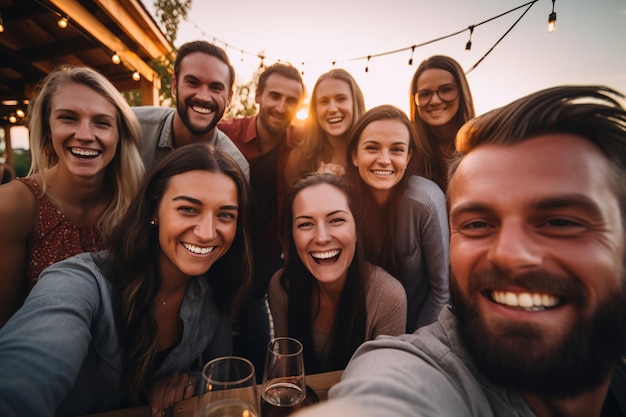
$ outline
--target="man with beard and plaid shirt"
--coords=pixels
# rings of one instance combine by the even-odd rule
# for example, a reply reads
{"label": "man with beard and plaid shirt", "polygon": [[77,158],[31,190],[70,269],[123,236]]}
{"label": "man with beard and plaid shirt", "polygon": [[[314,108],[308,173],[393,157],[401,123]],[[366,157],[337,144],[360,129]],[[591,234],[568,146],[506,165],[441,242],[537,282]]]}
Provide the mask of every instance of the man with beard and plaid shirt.
{"label": "man with beard and plaid shirt", "polygon": [[457,134],[458,157],[451,163],[447,195],[451,235],[450,246],[451,293],[453,305],[443,309],[437,321],[408,336],[380,337],[359,347],[343,374],[342,381],[330,390],[328,403],[305,410],[299,417],[322,416],[477,416],[561,417],[626,416],[626,170],[626,115],[621,94],[602,86],[560,86],[540,91],[469,121]]}

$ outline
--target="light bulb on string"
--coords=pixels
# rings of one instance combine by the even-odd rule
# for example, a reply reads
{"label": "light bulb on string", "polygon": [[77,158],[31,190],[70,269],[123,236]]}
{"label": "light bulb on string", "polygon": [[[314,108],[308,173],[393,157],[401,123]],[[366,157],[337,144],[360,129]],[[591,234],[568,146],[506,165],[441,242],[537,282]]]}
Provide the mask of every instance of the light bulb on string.
{"label": "light bulb on string", "polygon": [[468,51],[470,51],[472,46],[472,40],[471,40],[474,28],[474,25],[472,25],[467,28],[470,30],[469,40],[466,44],[465,50]]}
{"label": "light bulb on string", "polygon": [[121,60],[119,56],[115,51],[111,59],[114,64],[120,64]]}
{"label": "light bulb on string", "polygon": [[301,62],[302,69],[301,70],[301,75],[304,76],[304,67],[305,63],[303,62]]}
{"label": "light bulb on string", "polygon": [[4,28],[3,21],[1,14],[0,15],[0,33],[4,32]]}
{"label": "light bulb on string", "polygon": [[416,47],[414,44],[411,48],[411,56],[408,62],[408,65],[411,66],[413,65],[413,60],[414,52]]}
{"label": "light bulb on string", "polygon": [[68,18],[64,16],[60,16],[62,17],[57,21],[57,25],[62,29],[63,29],[67,28],[68,24]]}
{"label": "light bulb on string", "polygon": [[369,71],[369,64],[371,57],[372,56],[368,56],[367,59],[367,64],[365,68],[365,72],[368,73]]}
{"label": "light bulb on string", "polygon": [[16,112],[17,117],[23,118],[25,115],[24,111],[21,109],[17,109]]}
{"label": "light bulb on string", "polygon": [[13,124],[17,122],[17,120],[16,116],[12,114],[12,115],[9,116],[9,122]]}
{"label": "light bulb on string", "polygon": [[557,15],[555,11],[554,10],[554,6],[555,0],[552,0],[552,11],[549,16],[548,23],[548,33],[552,33],[556,31],[556,25]]}
{"label": "light bulb on string", "polygon": [[135,81],[139,81],[141,78],[141,77],[138,71],[136,70],[135,70],[132,75],[132,79]]}

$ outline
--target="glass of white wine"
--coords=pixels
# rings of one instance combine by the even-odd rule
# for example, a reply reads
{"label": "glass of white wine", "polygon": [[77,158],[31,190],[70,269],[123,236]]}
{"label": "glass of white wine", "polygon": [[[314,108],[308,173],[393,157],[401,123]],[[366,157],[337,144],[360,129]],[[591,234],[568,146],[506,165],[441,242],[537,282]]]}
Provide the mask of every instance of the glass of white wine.
{"label": "glass of white wine", "polygon": [[303,346],[298,340],[287,337],[272,338],[268,345],[263,379],[261,401],[261,417],[283,417],[289,415],[302,407],[306,396],[306,388],[303,358]]}
{"label": "glass of white wine", "polygon": [[202,373],[202,384],[198,399],[198,405],[195,417],[258,417],[258,397],[254,367],[250,361],[244,358],[233,356],[215,358],[204,366]]}

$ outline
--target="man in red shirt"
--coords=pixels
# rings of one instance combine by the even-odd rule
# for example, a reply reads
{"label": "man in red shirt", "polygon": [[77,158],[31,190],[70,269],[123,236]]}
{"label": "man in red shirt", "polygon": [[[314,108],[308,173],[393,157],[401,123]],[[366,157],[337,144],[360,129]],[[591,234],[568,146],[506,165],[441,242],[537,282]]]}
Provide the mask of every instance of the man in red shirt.
{"label": "man in red shirt", "polygon": [[269,328],[269,314],[265,300],[268,284],[272,276],[283,264],[281,256],[282,249],[279,237],[279,222],[287,188],[284,173],[287,158],[297,139],[296,128],[292,124],[304,96],[305,88],[299,71],[293,66],[283,63],[276,63],[266,68],[259,78],[255,99],[258,104],[258,114],[251,116],[224,120],[218,124],[218,128],[229,136],[250,163],[250,183],[255,195],[257,217],[255,216],[256,235],[255,248],[255,271],[251,299],[244,305],[236,325],[240,335],[234,340],[235,353],[250,358],[257,368],[257,377],[262,377],[265,352],[270,335]]}

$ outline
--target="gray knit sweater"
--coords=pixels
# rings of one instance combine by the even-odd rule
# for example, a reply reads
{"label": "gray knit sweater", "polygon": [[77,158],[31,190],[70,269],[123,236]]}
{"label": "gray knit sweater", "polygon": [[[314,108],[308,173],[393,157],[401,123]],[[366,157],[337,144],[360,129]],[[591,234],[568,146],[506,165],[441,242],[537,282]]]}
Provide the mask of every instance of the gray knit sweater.
{"label": "gray knit sweater", "polygon": [[418,328],[436,321],[441,308],[449,301],[449,227],[444,193],[434,182],[420,176],[412,176],[398,208],[396,238],[394,244],[399,266],[397,271],[390,271],[405,287],[408,301],[407,332],[411,333]]}

